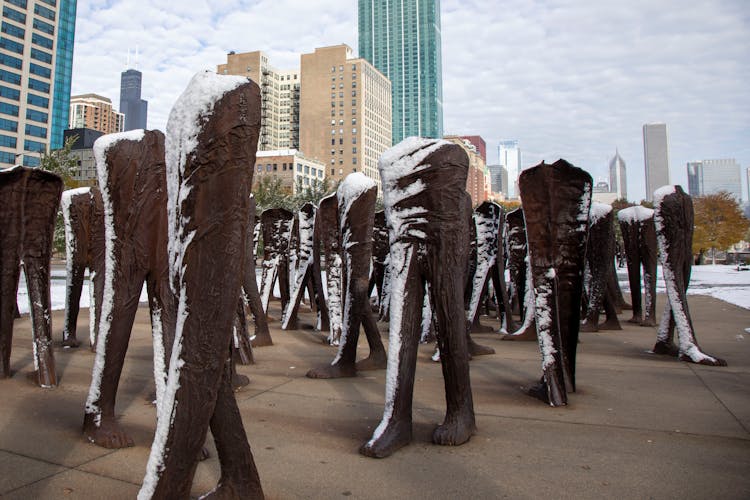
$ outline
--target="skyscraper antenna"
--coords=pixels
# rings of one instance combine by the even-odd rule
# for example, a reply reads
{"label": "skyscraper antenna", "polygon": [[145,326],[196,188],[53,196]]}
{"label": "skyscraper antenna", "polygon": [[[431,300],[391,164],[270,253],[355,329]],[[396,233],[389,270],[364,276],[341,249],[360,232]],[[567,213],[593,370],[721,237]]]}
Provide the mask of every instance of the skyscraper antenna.
{"label": "skyscraper antenna", "polygon": [[126,69],[129,69],[130,67],[130,57],[131,51],[130,53],[130,48],[128,48],[127,56]]}
{"label": "skyscraper antenna", "polygon": [[135,54],[135,68],[137,71],[138,67],[138,63],[139,49],[138,45],[136,45]]}

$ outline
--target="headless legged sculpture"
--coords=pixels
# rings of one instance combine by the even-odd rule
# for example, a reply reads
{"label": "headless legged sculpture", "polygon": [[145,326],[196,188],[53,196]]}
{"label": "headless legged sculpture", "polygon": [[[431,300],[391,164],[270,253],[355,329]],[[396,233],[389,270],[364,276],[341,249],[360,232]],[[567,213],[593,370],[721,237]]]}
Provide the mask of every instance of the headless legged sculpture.
{"label": "headless legged sculpture", "polygon": [[[316,214],[316,208],[313,204],[308,202],[301,207],[298,216],[298,233],[296,254],[297,256],[295,269],[293,269],[290,291],[291,298],[282,316],[281,326],[283,330],[298,328],[297,314],[300,303],[312,275],[312,268],[314,237],[314,225]],[[315,296],[311,296],[311,300],[315,300]]]}
{"label": "headless legged sculpture", "polygon": [[264,249],[264,255],[262,269],[260,293],[263,309],[268,315],[268,308],[276,280],[278,278],[283,311],[289,299],[289,284],[288,275],[287,252],[292,229],[293,215],[290,211],[282,208],[265,210],[261,215],[261,224],[263,233]]}
{"label": "headless legged sculpture", "polygon": [[390,337],[384,415],[372,437],[360,450],[366,456],[385,457],[409,443],[412,436],[412,403],[418,344],[420,340],[424,290],[427,284],[435,320],[446,394],[446,413],[444,421],[433,433],[433,442],[444,445],[458,445],[467,441],[476,430],[470,382],[465,313],[463,303],[469,244],[469,229],[465,222],[470,216],[465,186],[468,169],[468,157],[460,146],[445,141],[415,138],[409,138],[384,153],[379,162],[391,244],[391,270]]}
{"label": "headless legged sculpture", "polygon": [[177,301],[177,321],[168,369],[160,373],[162,391],[157,400],[157,427],[139,499],[188,498],[198,457],[209,427],[215,439],[221,466],[219,485],[211,494],[214,498],[263,498],[263,492],[231,386],[230,348],[235,308],[242,284],[245,261],[248,203],[260,122],[260,92],[258,86],[245,78],[224,76],[203,72],[195,76],[171,112],[167,127],[167,174],[169,181],[170,278]]}
{"label": "headless legged sculpture", "polygon": [[272,340],[269,332],[267,318],[262,304],[260,295],[257,284],[255,261],[260,228],[260,222],[256,223],[256,204],[253,196],[251,194],[250,199],[250,219],[252,231],[248,231],[246,246],[247,258],[245,268],[243,284],[243,297],[244,301],[248,306],[254,318],[255,332],[252,342],[253,346],[258,347],[272,345]]}
{"label": "headless legged sculpture", "polygon": [[517,302],[522,323],[518,330],[504,336],[501,340],[537,341],[536,326],[535,321],[533,288],[531,284],[530,270],[528,264],[528,255],[525,222],[522,207],[506,214],[508,256],[508,265],[511,282],[511,288],[514,302]]}
{"label": "headless legged sculpture", "polygon": [[[586,317],[581,326],[581,331],[590,332],[595,332],[600,329],[615,330],[621,330],[614,308],[614,297],[608,296],[607,280],[614,261],[614,235],[612,206],[600,203],[592,202],[589,222],[589,234],[587,244],[586,258],[590,275],[587,297]],[[599,325],[599,318],[602,305],[606,308],[607,318],[604,324]]]}
{"label": "headless legged sculpture", "polygon": [[[311,378],[331,378],[356,376],[356,370],[363,370],[384,368],[386,364],[385,352],[367,296],[372,249],[372,237],[375,201],[377,190],[375,182],[360,173],[355,173],[347,176],[340,186],[337,194],[343,256],[343,267],[345,271],[345,296],[341,337],[338,353],[332,364],[311,369],[306,375]],[[369,357],[357,363],[356,354],[360,325],[364,328],[370,351]]]}
{"label": "headless legged sculpture", "polygon": [[[100,316],[93,373],[84,415],[83,433],[91,442],[106,448],[119,448],[133,445],[133,441],[120,427],[115,418],[115,400],[130,336],[144,281],[147,287],[154,339],[154,370],[165,363],[165,339],[170,339],[174,326],[174,316],[168,278],[166,181],[164,158],[164,135],[159,131],[137,130],[125,133],[106,135],[96,141],[94,149],[104,211],[105,245],[102,302],[97,308]],[[157,377],[157,398],[160,390]]]}
{"label": "headless legged sculpture", "polygon": [[85,270],[88,268],[90,273],[90,323],[93,327],[90,331],[90,347],[94,349],[97,322],[98,318],[97,307],[101,302],[104,266],[104,247],[103,206],[100,191],[96,188],[87,187],[64,191],[62,196],[61,207],[65,224],[66,254],[66,266],[67,270],[65,319],[63,329],[63,348],[77,347],[81,344],[77,338],[77,320]]}
{"label": "headless legged sculpture", "polygon": [[[712,366],[726,366],[725,360],[704,353],[698,345],[688,307],[686,294],[689,284],[693,259],[692,248],[694,221],[692,198],[678,186],[663,186],[654,193],[654,219],[668,301],[659,326],[654,352],[658,354],[672,354],[677,350],[680,360]],[[678,344],[675,350],[673,340],[675,326],[678,334]]]}
{"label": "headless legged sculpture", "polygon": [[[343,284],[341,248],[341,235],[339,227],[338,202],[336,193],[335,193],[321,199],[316,215],[314,245],[315,256],[314,261],[316,280],[320,280],[321,284],[319,288],[322,290],[321,265],[321,259],[324,258],[326,266],[326,291],[325,309],[329,330],[328,343],[332,345],[339,345],[342,329],[343,312],[342,307],[342,288]],[[323,324],[321,329],[325,329]]]}
{"label": "headless legged sculpture", "polygon": [[0,212],[0,292],[0,378],[11,377],[10,364],[14,318],[17,304],[16,300],[21,262],[25,273],[30,305],[30,314],[32,321],[32,340],[34,365],[35,371],[28,376],[35,383],[44,388],[56,387],[57,382],[51,336],[50,265],[55,219],[63,187],[62,179],[58,175],[39,169],[19,166],[0,172],[0,198],[3,204]]}
{"label": "headless legged sculpture", "polygon": [[529,389],[529,394],[555,406],[567,405],[567,391],[575,391],[575,367],[580,318],[583,273],[592,183],[590,174],[562,160],[549,165],[544,163],[523,171],[519,179],[519,186],[525,213],[532,283],[534,289],[536,322],[542,361],[543,376],[539,384]]}
{"label": "headless legged sculpture", "polygon": [[[653,210],[642,206],[635,206],[622,209],[617,214],[623,238],[627,265],[633,314],[628,323],[635,323],[644,326],[655,326],[655,310],[657,259],[657,244]],[[645,304],[642,305],[641,294],[641,265],[643,269],[643,280]]]}

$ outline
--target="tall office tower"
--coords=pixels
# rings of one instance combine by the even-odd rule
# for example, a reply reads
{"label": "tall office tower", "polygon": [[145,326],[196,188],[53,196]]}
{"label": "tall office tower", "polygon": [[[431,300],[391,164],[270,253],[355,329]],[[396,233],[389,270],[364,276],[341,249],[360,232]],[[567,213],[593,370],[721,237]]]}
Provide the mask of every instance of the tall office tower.
{"label": "tall office tower", "polygon": [[142,83],[142,73],[135,69],[129,69],[121,73],[120,105],[120,110],[125,116],[125,131],[147,128],[147,121],[148,101],[141,99]]}
{"label": "tall office tower", "polygon": [[668,153],[668,144],[666,123],[656,123],[643,125],[643,136],[645,165],[646,195],[647,201],[652,201],[654,191],[663,186],[670,184],[670,179]]}
{"label": "tall office tower", "polygon": [[298,69],[290,70],[277,70],[270,64],[267,56],[261,51],[239,53],[231,52],[227,55],[227,62],[217,66],[217,73],[233,75],[246,76],[250,78],[261,86],[261,130],[258,145],[258,151],[271,151],[287,149],[299,149],[299,107],[300,85],[301,80]]}
{"label": "tall office tower", "polygon": [[626,165],[624,161],[616,149],[616,153],[609,163],[609,187],[611,192],[616,194],[618,199],[622,198],[627,200]]}
{"label": "tall office tower", "polygon": [[392,87],[393,133],[394,144],[409,136],[439,138],[443,136],[442,85],[440,0],[359,0],[358,21],[359,46],[360,56],[367,60],[391,80]]}
{"label": "tall office tower", "polygon": [[104,134],[115,133],[124,131],[124,114],[113,109],[111,100],[106,97],[95,94],[84,94],[70,97],[70,112],[69,129],[83,128],[97,130]]}
{"label": "tall office tower", "polygon": [[508,189],[507,194],[508,198],[519,198],[517,186],[518,177],[521,169],[521,151],[516,140],[509,140],[507,141],[501,141],[498,148],[499,163],[505,167],[508,173]]}
{"label": "tall office tower", "polygon": [[487,161],[486,148],[486,143],[482,137],[476,135],[474,136],[461,136],[461,138],[470,143],[475,147],[476,151],[482,158],[486,165]]}
{"label": "tall office tower", "polygon": [[38,166],[43,150],[61,148],[63,141],[63,130],[67,128],[68,122],[72,61],[77,0],[61,0],[30,3],[25,0],[2,1],[2,33],[0,37],[0,169],[19,163],[29,166]]}
{"label": "tall office tower", "polygon": [[688,162],[687,165],[688,187],[688,193],[692,196],[702,196],[703,176],[703,167],[702,162]]}
{"label": "tall office tower", "polygon": [[720,191],[725,191],[732,195],[739,203],[742,199],[741,170],[740,166],[735,159],[710,159],[699,162],[691,162],[687,164],[689,191],[690,196],[703,196],[717,193]]}
{"label": "tall office tower", "polygon": [[490,165],[487,167],[490,173],[491,183],[491,189],[493,193],[501,194],[503,198],[508,198],[508,170],[502,165],[497,164],[495,165]]}
{"label": "tall office tower", "polygon": [[350,173],[360,171],[375,181],[380,186],[378,159],[382,153],[392,145],[391,98],[391,84],[387,77],[364,59],[353,57],[351,48],[345,45],[315,48],[315,52],[301,55],[300,130],[300,149],[307,158],[322,161],[327,167],[326,177],[335,182],[341,180]]}

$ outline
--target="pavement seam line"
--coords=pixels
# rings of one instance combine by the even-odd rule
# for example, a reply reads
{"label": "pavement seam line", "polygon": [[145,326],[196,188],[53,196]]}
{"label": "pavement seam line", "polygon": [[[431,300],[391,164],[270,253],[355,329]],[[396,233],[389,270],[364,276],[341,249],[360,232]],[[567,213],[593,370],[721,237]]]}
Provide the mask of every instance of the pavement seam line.
{"label": "pavement seam line", "polygon": [[737,422],[742,429],[750,435],[750,430],[743,423],[715,392],[711,388],[701,376],[699,372],[695,368],[692,364],[688,363],[688,367],[693,373],[701,382],[704,386],[725,409]]}

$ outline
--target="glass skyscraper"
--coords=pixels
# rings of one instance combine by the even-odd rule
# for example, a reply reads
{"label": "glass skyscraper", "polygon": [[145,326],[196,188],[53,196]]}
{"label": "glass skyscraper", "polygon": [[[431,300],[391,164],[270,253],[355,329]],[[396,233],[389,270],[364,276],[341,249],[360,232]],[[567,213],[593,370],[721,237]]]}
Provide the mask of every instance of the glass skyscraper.
{"label": "glass skyscraper", "polygon": [[359,55],[372,64],[392,81],[392,137],[394,144],[409,136],[418,136],[442,139],[443,132],[440,0],[359,0],[358,21],[359,45]]}
{"label": "glass skyscraper", "polygon": [[74,37],[77,1],[73,0],[44,0],[40,2],[24,0],[10,0],[2,2],[2,29],[0,35],[0,168],[20,163],[27,166],[39,166],[40,156],[44,151],[61,147],[63,143],[63,132],[68,123]]}
{"label": "glass skyscraper", "polygon": [[128,131],[147,128],[147,117],[148,105],[147,101],[141,99],[142,83],[142,72],[131,68],[121,73],[120,106],[120,112],[125,114],[125,125],[124,130]]}
{"label": "glass skyscraper", "polygon": [[52,150],[61,148],[63,144],[63,131],[68,128],[71,88],[73,53],[77,4],[77,0],[59,0],[59,12],[54,87],[53,107],[50,146]]}

